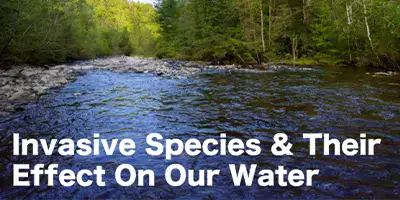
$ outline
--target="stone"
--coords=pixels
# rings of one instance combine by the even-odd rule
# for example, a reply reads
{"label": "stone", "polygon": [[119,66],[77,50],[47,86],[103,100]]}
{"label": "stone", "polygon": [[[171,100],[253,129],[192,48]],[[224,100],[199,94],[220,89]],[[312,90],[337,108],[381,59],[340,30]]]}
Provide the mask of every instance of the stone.
{"label": "stone", "polygon": [[17,90],[17,92],[13,93],[9,99],[10,100],[14,100],[21,99],[26,96],[27,96],[27,92],[21,89]]}
{"label": "stone", "polygon": [[0,91],[11,91],[12,89],[12,88],[11,84],[6,84],[8,85],[3,85],[5,86],[1,87]]}
{"label": "stone", "polygon": [[13,77],[18,77],[20,76],[20,72],[23,70],[23,66],[16,66],[12,68],[6,72],[8,76]]}
{"label": "stone", "polygon": [[40,94],[44,94],[45,92],[48,88],[49,87],[41,86],[38,86],[31,88],[40,95]]}
{"label": "stone", "polygon": [[11,113],[0,111],[0,118],[8,117],[10,114]]}
{"label": "stone", "polygon": [[21,73],[21,75],[27,78],[33,75],[35,75],[41,72],[40,71],[39,69],[28,68],[24,69]]}

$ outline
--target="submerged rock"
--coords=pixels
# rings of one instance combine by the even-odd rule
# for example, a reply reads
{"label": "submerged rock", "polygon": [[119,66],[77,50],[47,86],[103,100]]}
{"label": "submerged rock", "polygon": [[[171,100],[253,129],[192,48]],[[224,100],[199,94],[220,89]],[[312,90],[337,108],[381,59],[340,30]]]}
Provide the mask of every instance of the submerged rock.
{"label": "submerged rock", "polygon": [[387,76],[394,76],[399,74],[396,72],[389,71],[387,72],[378,72],[372,73],[368,72],[365,74],[370,75],[372,75],[372,77]]}
{"label": "submerged rock", "polygon": [[7,112],[0,111],[0,117],[6,117],[10,115],[10,114],[11,113]]}

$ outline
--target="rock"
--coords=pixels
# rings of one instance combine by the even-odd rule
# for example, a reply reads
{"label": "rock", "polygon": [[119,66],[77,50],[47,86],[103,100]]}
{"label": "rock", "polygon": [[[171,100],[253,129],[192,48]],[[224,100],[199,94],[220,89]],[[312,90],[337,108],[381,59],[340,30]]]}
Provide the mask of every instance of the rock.
{"label": "rock", "polygon": [[49,87],[41,86],[38,86],[31,88],[40,95],[40,94],[44,94],[45,92],[48,88]]}
{"label": "rock", "polygon": [[59,77],[54,81],[56,82],[52,85],[57,86],[58,86],[68,83],[68,80],[64,77]]}
{"label": "rock", "polygon": [[23,70],[24,66],[17,66],[12,68],[6,72],[8,76],[13,77],[18,77],[20,76],[20,72]]}
{"label": "rock", "polygon": [[26,78],[31,77],[29,76],[35,75],[41,72],[37,69],[29,68],[24,69],[21,73],[21,75],[25,77]]}
{"label": "rock", "polygon": [[144,71],[139,69],[134,69],[133,71],[136,73],[144,73]]}
{"label": "rock", "polygon": [[8,77],[1,77],[0,80],[0,87],[6,86],[10,80],[10,78]]}
{"label": "rock", "polygon": [[15,107],[9,103],[7,102],[0,102],[0,110],[4,112],[13,112],[15,109]]}
{"label": "rock", "polygon": [[161,72],[156,72],[157,77],[158,76],[161,76],[165,73]]}
{"label": "rock", "polygon": [[11,113],[0,111],[0,118],[8,117],[10,114]]}
{"label": "rock", "polygon": [[378,72],[374,73],[374,75],[391,75],[389,73],[383,72]]}
{"label": "rock", "polygon": [[309,120],[312,121],[317,120],[319,118],[316,116],[312,116],[314,117],[310,117]]}
{"label": "rock", "polygon": [[12,94],[10,98],[9,99],[9,100],[13,100],[22,99],[24,99],[22,98],[27,96],[27,92],[21,89],[18,89],[18,91]]}
{"label": "rock", "polygon": [[15,106],[10,104],[6,104],[4,107],[4,111],[10,112],[14,112],[15,110]]}
{"label": "rock", "polygon": [[51,76],[56,76],[60,75],[60,71],[55,69],[51,69],[53,70],[49,70],[45,71],[45,73]]}
{"label": "rock", "polygon": [[395,72],[390,71],[386,72],[377,72],[373,73],[373,75],[374,77],[379,76],[390,76],[397,75],[397,73]]}
{"label": "rock", "polygon": [[8,85],[3,85],[5,86],[1,87],[0,91],[4,91],[2,92],[7,91],[11,91],[12,89],[11,84],[6,84]]}

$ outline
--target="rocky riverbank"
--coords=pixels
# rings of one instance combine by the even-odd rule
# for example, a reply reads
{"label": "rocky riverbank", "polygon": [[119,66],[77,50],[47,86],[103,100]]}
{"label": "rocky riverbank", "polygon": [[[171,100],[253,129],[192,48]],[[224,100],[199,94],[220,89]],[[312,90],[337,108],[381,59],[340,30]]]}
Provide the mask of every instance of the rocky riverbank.
{"label": "rocky riverbank", "polygon": [[[280,65],[268,65],[258,66],[257,69],[244,68],[238,65],[212,65],[205,63],[190,61],[178,61],[157,59],[120,56],[101,58],[83,61],[78,61],[68,64],[58,65],[50,67],[15,66],[8,70],[0,70],[0,117],[6,116],[20,107],[19,105],[27,101],[35,100],[39,98],[41,94],[45,93],[48,89],[61,86],[74,79],[74,74],[87,70],[108,70],[116,72],[150,73],[160,76],[167,76],[180,77],[186,75],[199,73],[204,70],[213,69],[217,69],[240,70],[256,72],[266,72],[280,70],[314,70],[311,68],[299,68]],[[375,76],[376,72],[371,75]]]}
{"label": "rocky riverbank", "polygon": [[86,70],[107,70],[119,72],[151,73],[160,76],[175,76],[177,77],[185,75],[198,73],[202,70],[211,68],[228,69],[236,69],[239,67],[234,65],[218,66],[208,65],[204,63],[189,61],[177,61],[121,56],[102,58],[84,61],[79,61],[69,64],[58,65],[50,67],[15,66],[8,70],[0,70],[0,117],[6,116],[17,109],[19,104],[24,103],[20,100],[35,100],[48,89],[61,86],[73,79],[74,73]]}

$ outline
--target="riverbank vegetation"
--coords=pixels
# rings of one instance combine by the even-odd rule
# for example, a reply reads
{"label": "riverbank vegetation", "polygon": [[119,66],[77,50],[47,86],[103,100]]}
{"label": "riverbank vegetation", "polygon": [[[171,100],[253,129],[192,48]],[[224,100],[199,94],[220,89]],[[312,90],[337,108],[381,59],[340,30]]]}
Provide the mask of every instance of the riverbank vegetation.
{"label": "riverbank vegetation", "polygon": [[84,59],[115,54],[152,56],[155,52],[154,48],[159,26],[155,22],[156,13],[152,5],[123,0],[73,0],[69,1],[55,0],[5,0],[0,5],[0,22],[1,26],[0,33],[0,61],[5,65],[20,63],[38,64],[60,62],[64,62],[71,59]]}
{"label": "riverbank vegetation", "polygon": [[303,0],[231,0],[164,0],[157,5],[158,21],[161,26],[161,37],[158,46],[158,56],[185,59],[209,60],[221,63],[236,63],[249,64],[267,62],[321,63],[336,64],[342,63],[376,67],[387,66],[399,69],[400,56],[400,2],[384,0],[323,0],[319,1]]}
{"label": "riverbank vegetation", "polygon": [[232,63],[245,64],[257,64],[269,62],[291,64],[342,64],[369,67],[384,67],[388,69],[400,69],[400,2],[388,0],[323,0],[319,1],[301,0],[159,0],[153,5],[127,0],[73,0],[69,1],[55,0],[7,0],[0,3],[0,63],[6,66],[17,63],[37,64],[63,62],[70,60],[92,58],[102,56],[119,54],[190,60],[210,61],[222,64]]}

